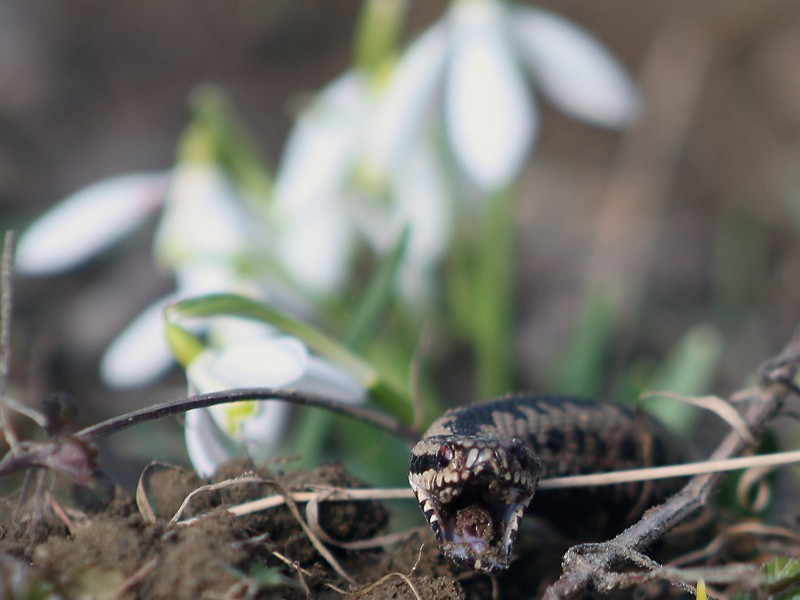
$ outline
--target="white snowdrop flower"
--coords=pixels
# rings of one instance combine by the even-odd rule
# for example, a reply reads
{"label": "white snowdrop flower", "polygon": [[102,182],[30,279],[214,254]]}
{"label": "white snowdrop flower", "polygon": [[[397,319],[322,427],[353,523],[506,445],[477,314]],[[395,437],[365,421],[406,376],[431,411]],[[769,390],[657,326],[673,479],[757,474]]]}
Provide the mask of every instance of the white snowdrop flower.
{"label": "white snowdrop flower", "polygon": [[[277,255],[280,263],[300,286],[310,292],[325,295],[333,294],[346,283],[352,251],[359,236],[365,239],[380,253],[389,249],[405,226],[409,224],[411,230],[408,256],[403,268],[406,273],[438,263],[447,247],[450,215],[445,170],[435,150],[431,131],[419,128],[414,121],[426,110],[419,95],[416,100],[392,98],[390,107],[385,103],[380,82],[371,81],[361,73],[352,70],[325,87],[297,122],[288,139],[281,167],[277,172],[272,203]],[[425,292],[401,290],[404,298],[423,299],[433,286],[428,281]],[[406,277],[421,285],[426,276]],[[436,36],[428,38],[437,46]]]}
{"label": "white snowdrop flower", "polygon": [[[337,400],[348,402],[365,400],[365,392],[355,380],[332,363],[310,353],[301,341],[287,336],[266,336],[219,350],[210,348],[201,353],[186,369],[190,392],[203,393],[245,387],[291,387],[303,392],[320,393]],[[209,476],[224,462],[238,456],[247,456],[256,460],[263,459],[280,439],[285,429],[288,415],[288,404],[278,401],[244,401],[187,412],[185,435],[187,447],[192,462],[199,475]]]}
{"label": "white snowdrop flower", "polygon": [[453,218],[445,172],[435,146],[433,136],[420,137],[407,155],[398,158],[392,170],[388,174],[392,198],[391,202],[376,205],[370,198],[361,198],[362,208],[356,216],[361,231],[370,244],[380,252],[388,252],[396,242],[404,228],[409,227],[409,237],[404,260],[400,267],[398,291],[406,305],[412,308],[422,308],[434,295],[436,286],[435,269],[446,252],[449,244]]}
{"label": "white snowdrop flower", "polygon": [[640,100],[636,87],[625,71],[604,46],[582,29],[570,22],[546,11],[529,8],[513,10],[512,18],[514,39],[520,49],[520,58],[527,63],[538,90],[561,110],[575,117],[600,126],[615,128],[629,124],[639,114]]}
{"label": "white snowdrop flower", "polygon": [[[165,307],[180,300],[206,294],[221,292],[231,292],[261,296],[255,283],[235,275],[230,267],[224,264],[199,262],[185,265],[176,272],[177,289],[150,304],[128,323],[103,352],[100,363],[100,376],[107,384],[119,388],[130,388],[152,383],[167,372],[175,363],[174,356],[166,340],[163,313]],[[261,337],[274,331],[269,326],[246,319],[231,317],[219,317],[214,320],[212,330],[205,324],[193,325],[189,322],[182,325],[195,332],[207,331],[213,343],[223,346],[249,339]]]}
{"label": "white snowdrop flower", "polygon": [[[499,0],[460,0],[453,3],[445,16],[411,44],[390,76],[382,101],[384,105],[375,132],[404,131],[406,139],[419,129],[432,126],[439,102],[448,145],[461,168],[481,189],[491,191],[509,185],[518,174],[534,143],[538,127],[538,115],[528,82],[557,106],[572,116],[606,127],[620,127],[629,123],[638,113],[639,97],[635,87],[621,66],[604,47],[581,28],[549,12],[524,6],[515,6]],[[403,145],[381,146],[394,143],[396,137],[377,140],[376,164],[388,164]]]}
{"label": "white snowdrop flower", "polygon": [[156,254],[162,263],[173,269],[179,269],[188,264],[223,262],[231,263],[253,249],[263,232],[258,231],[257,222],[244,207],[242,199],[221,169],[211,164],[189,162],[178,165],[173,171],[164,211],[156,234],[155,245]]}
{"label": "white snowdrop flower", "polygon": [[363,155],[362,176],[375,181],[378,186],[385,185],[389,174],[395,171],[398,161],[403,161],[413,152],[413,148],[428,127],[437,112],[431,101],[432,96],[437,92],[447,57],[448,32],[444,22],[439,22],[428,29],[405,51],[401,60],[395,64],[381,90],[376,96],[373,108],[367,118]]}
{"label": "white snowdrop flower", "polygon": [[35,221],[20,237],[16,248],[15,265],[18,272],[28,275],[44,275],[58,273],[80,265],[105,249],[143,223],[163,202],[170,174],[161,172],[143,173],[132,173],[102,180],[76,191]]}
{"label": "white snowdrop flower", "polygon": [[470,0],[456,3],[451,14],[451,34],[450,56],[445,79],[444,114],[447,134],[455,156],[465,171],[470,174],[481,187],[489,189],[501,188],[511,182],[524,163],[536,132],[533,116],[534,112],[533,101],[514,56],[507,29],[510,25],[506,6],[496,2]]}
{"label": "white snowdrop flower", "polygon": [[287,141],[280,167],[276,175],[270,206],[270,217],[275,236],[275,250],[279,261],[296,283],[311,293],[329,295],[341,288],[345,281],[350,257],[354,243],[354,233],[343,198],[353,167],[360,137],[359,131],[367,105],[367,85],[364,76],[354,70],[339,77],[322,90],[298,118]]}
{"label": "white snowdrop flower", "polygon": [[178,299],[178,294],[171,294],[157,300],[149,305],[130,321],[106,348],[101,358],[99,368],[100,376],[105,383],[117,388],[128,388],[144,385],[154,381],[165,374],[174,363],[174,358],[165,337],[163,318],[163,311],[166,306]]}

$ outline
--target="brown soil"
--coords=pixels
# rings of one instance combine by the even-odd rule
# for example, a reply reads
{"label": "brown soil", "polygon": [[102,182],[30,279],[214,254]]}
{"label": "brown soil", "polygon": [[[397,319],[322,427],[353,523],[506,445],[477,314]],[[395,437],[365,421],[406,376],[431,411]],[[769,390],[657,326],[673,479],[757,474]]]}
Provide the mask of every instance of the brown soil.
{"label": "brown soil", "polygon": [[[560,558],[567,545],[554,542],[551,534],[533,531],[527,520],[518,547],[518,558],[504,575],[495,578],[461,570],[444,559],[428,527],[412,529],[392,544],[370,549],[346,550],[328,542],[324,547],[350,582],[317,549],[291,509],[285,505],[238,517],[225,508],[260,498],[328,487],[365,487],[338,464],[285,474],[241,462],[228,464],[212,481],[202,480],[186,469],[155,463],[144,470],[135,497],[117,486],[113,499],[102,510],[88,509],[83,497],[60,498],[57,489],[29,494],[27,500],[8,501],[0,521],[0,596],[31,599],[56,594],[66,598],[165,599],[232,598],[411,599],[460,600],[497,597],[511,600],[537,597],[560,574]],[[317,523],[326,536],[337,542],[372,539],[387,532],[390,514],[378,501],[320,503]],[[304,505],[297,505],[299,516],[310,522]],[[171,519],[180,508],[180,519]]]}
{"label": "brown soil", "polygon": [[[364,487],[337,464],[284,475],[240,463],[227,466],[211,483],[243,477],[259,477],[267,483],[244,483],[196,493],[183,510],[181,520],[200,517],[188,524],[168,523],[189,494],[206,483],[187,470],[154,464],[143,473],[137,499],[118,487],[113,500],[105,509],[91,514],[69,501],[46,505],[48,496],[36,495],[23,506],[8,505],[0,525],[0,552],[22,569],[29,560],[34,570],[25,570],[25,584],[67,596],[164,599],[229,598],[435,598],[442,600],[482,596],[487,586],[462,577],[442,558],[430,533],[413,532],[397,545],[387,549],[347,551],[328,545],[333,557],[355,583],[347,582],[319,553],[286,505],[238,518],[223,508],[265,496],[326,486]],[[390,515],[380,503],[370,502],[320,504],[319,525],[329,537],[342,542],[371,538],[386,532]],[[0,580],[5,564],[0,561]]]}

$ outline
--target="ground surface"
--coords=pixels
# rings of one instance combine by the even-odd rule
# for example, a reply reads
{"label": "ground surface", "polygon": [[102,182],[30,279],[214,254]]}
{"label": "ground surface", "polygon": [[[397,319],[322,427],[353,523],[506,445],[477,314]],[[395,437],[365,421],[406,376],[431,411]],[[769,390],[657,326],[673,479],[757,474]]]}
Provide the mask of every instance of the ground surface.
{"label": "ground surface", "polygon": [[[639,77],[656,50],[675,59],[661,63],[642,84],[652,117],[638,133],[645,141],[627,164],[618,157],[628,138],[575,123],[542,103],[544,122],[536,156],[519,184],[518,323],[515,345],[520,389],[551,390],[554,366],[579,321],[584,293],[598,271],[619,258],[628,267],[611,282],[630,297],[599,393],[610,394],[621,371],[636,361],[638,373],[664,361],[686,330],[701,323],[725,348],[709,389],[724,395],[740,387],[760,361],[781,346],[796,325],[800,304],[800,87],[796,64],[800,49],[800,9],[795,1],[753,2],[749,0],[570,2],[542,2],[590,29]],[[209,79],[225,85],[272,164],[276,163],[297,102],[347,68],[356,2],[237,2],[235,10],[211,1],[112,3],[83,0],[44,2],[10,0],[0,3],[0,211],[1,228],[20,228],[68,192],[100,178],[132,170],[169,168],[177,138],[187,121],[186,95],[197,82]],[[57,494],[72,523],[56,516],[42,488],[6,480],[0,567],[6,575],[27,569],[10,557],[23,557],[64,590],[117,589],[121,598],[176,598],[175,581],[189,598],[202,589],[214,597],[245,597],[251,589],[266,597],[305,597],[304,584],[319,597],[340,597],[327,583],[361,598],[413,598],[412,586],[397,574],[368,590],[387,573],[405,574],[425,598],[490,597],[490,581],[455,572],[441,558],[426,529],[391,551],[332,551],[359,585],[351,587],[320,557],[286,508],[235,520],[218,510],[192,527],[169,527],[165,521],[200,482],[187,473],[162,472],[150,489],[158,521],[146,523],[133,494],[143,467],[154,458],[187,465],[179,423],[168,419],[101,444],[101,464],[123,488],[111,508],[93,516]],[[172,286],[151,263],[151,228],[87,269],[49,279],[18,280],[10,385],[13,395],[37,407],[45,392],[64,389],[78,397],[83,425],[185,392],[179,373],[158,387],[129,391],[110,390],[98,380],[96,366],[103,348],[135,313]],[[388,517],[381,507],[357,505],[323,510],[323,528],[338,540],[367,538],[384,531]],[[501,584],[502,598],[530,598],[552,571],[519,561]],[[186,514],[199,513],[266,492],[253,484],[199,495]],[[459,356],[440,359],[455,375],[443,374],[440,383],[454,405],[475,400]],[[340,468],[294,474],[283,486],[352,483]],[[415,2],[409,28],[418,31],[442,12],[443,2]],[[668,95],[688,74],[698,78],[684,105]],[[796,524],[797,494],[782,500],[782,521]],[[714,446],[717,434],[703,430],[691,445]],[[674,133],[673,156],[658,154],[664,135]],[[789,433],[783,447],[796,447],[797,435]],[[603,241],[619,243],[609,252]]]}
{"label": "ground surface", "polygon": [[[11,572],[14,557],[31,562],[34,570],[25,576],[28,585],[72,597],[95,596],[122,598],[184,599],[203,598],[413,598],[417,597],[444,600],[488,597],[493,587],[489,578],[459,571],[442,557],[427,527],[410,531],[387,549],[343,550],[329,545],[332,558],[353,581],[346,581],[316,549],[290,509],[284,506],[237,518],[223,508],[265,496],[326,487],[361,487],[341,466],[330,466],[283,476],[265,469],[253,470],[242,464],[231,464],[214,479],[218,482],[241,478],[263,478],[267,483],[240,482],[220,490],[201,491],[184,507],[180,521],[204,515],[188,525],[168,524],[187,496],[204,483],[190,472],[158,464],[145,471],[137,498],[117,487],[114,500],[102,510],[82,508],[70,501],[59,518],[50,506],[34,506],[49,501],[49,497],[34,495],[24,507],[9,506],[1,526],[0,555],[8,564],[0,564],[0,581]],[[373,538],[386,532],[390,514],[380,503],[370,502],[321,504],[317,525],[331,538],[342,543]],[[558,554],[541,550],[536,561],[524,560],[495,583],[503,598],[530,598],[530,592],[556,573]],[[301,505],[302,518],[308,518]]]}

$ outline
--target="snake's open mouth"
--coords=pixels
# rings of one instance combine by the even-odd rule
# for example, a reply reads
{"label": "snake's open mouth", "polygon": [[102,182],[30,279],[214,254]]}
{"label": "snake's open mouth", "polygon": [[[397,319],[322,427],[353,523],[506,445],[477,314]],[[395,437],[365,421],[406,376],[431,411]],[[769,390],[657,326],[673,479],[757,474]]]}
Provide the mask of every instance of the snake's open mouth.
{"label": "snake's open mouth", "polygon": [[524,449],[515,442],[500,446],[495,442],[489,447],[480,440],[463,440],[456,444],[452,442],[444,444],[438,452],[438,468],[425,469],[410,476],[411,485],[445,555],[459,565],[483,572],[497,572],[508,567],[520,520],[535,491],[538,471]]}
{"label": "snake's open mouth", "polygon": [[[491,492],[491,485],[474,484],[466,487],[462,493],[450,502],[440,506],[439,514],[441,527],[440,532],[440,544],[444,553],[456,563],[481,571],[494,572],[507,568],[510,561],[512,548],[522,516],[530,498],[522,489],[512,486],[505,489],[501,499]],[[516,497],[516,501],[509,500]]]}

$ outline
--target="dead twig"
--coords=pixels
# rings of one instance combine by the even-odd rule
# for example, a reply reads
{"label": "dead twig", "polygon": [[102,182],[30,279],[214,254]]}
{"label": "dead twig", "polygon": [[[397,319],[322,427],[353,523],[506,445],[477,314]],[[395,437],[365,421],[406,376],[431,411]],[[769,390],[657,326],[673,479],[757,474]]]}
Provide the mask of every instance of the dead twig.
{"label": "dead twig", "polygon": [[[664,504],[649,511],[636,523],[611,540],[603,543],[578,545],[568,550],[563,559],[563,573],[559,580],[547,589],[544,597],[550,600],[581,597],[587,589],[612,589],[619,581],[613,565],[630,552],[643,552],[666,532],[687,519],[703,507],[721,477],[721,473],[709,473],[696,476],[679,492]],[[800,331],[796,333],[780,354],[764,362],[758,370],[760,382],[757,393],[743,414],[743,420],[754,439],[758,439],[769,421],[779,413],[789,395],[797,391],[792,381],[800,368]],[[740,434],[732,430],[711,455],[710,460],[722,460],[737,456],[749,447]]]}

